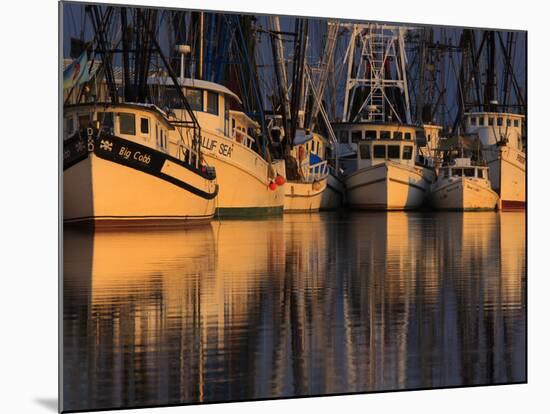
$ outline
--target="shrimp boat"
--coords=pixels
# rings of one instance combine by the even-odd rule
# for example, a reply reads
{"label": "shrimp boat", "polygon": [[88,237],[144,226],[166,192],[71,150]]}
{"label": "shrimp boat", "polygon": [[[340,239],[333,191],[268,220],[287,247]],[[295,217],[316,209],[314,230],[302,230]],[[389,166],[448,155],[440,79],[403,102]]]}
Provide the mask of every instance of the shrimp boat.
{"label": "shrimp boat", "polygon": [[431,204],[435,209],[468,211],[477,210],[493,210],[498,208],[499,198],[498,194],[492,190],[488,175],[489,168],[487,166],[473,165],[469,158],[456,158],[452,164],[447,165],[443,165],[439,172],[436,182],[432,185],[431,196]]}
{"label": "shrimp boat", "polygon": [[104,103],[100,105],[80,104],[64,107],[65,139],[63,143],[63,167],[64,223],[80,222],[111,223],[115,221],[137,222],[150,221],[167,221],[171,223],[211,219],[214,215],[216,197],[218,190],[215,170],[203,164],[197,151],[187,146],[176,138],[175,128],[162,111],[154,105]]}
{"label": "shrimp boat", "polygon": [[[216,210],[216,217],[267,216],[282,214],[285,197],[284,181],[285,169],[283,160],[269,160],[262,153],[260,125],[241,111],[231,109],[231,104],[240,105],[241,99],[228,88],[220,84],[198,79],[180,78],[179,84],[183,86],[183,91],[191,106],[194,115],[201,126],[201,153],[206,163],[215,168],[219,187]],[[159,94],[167,98],[176,94],[172,81],[168,79],[160,88]],[[187,119],[186,111],[175,103],[171,105],[172,112],[183,119]],[[184,140],[188,141],[192,138],[185,135]]]}
{"label": "shrimp boat", "polygon": [[[200,126],[189,107],[186,97],[180,92],[174,98],[184,110],[186,120],[175,118],[152,103],[151,90],[148,86],[149,61],[136,62],[134,70],[144,76],[131,77],[126,64],[121,75],[117,76],[112,65],[112,54],[119,51],[111,50],[104,36],[95,36],[92,53],[101,58],[101,70],[96,71],[94,79],[84,84],[73,83],[69,90],[64,90],[63,159],[63,218],[65,223],[91,222],[95,224],[146,223],[164,224],[185,223],[210,220],[214,216],[218,191],[215,168],[207,165],[200,151]],[[147,25],[143,30],[146,35],[149,55],[157,54],[162,59],[171,78],[175,81],[175,75],[164,56],[152,31]],[[126,43],[122,52],[126,60],[133,51]],[[147,21],[145,14],[153,12],[148,11],[135,15]],[[92,18],[100,19],[100,14],[91,14]],[[96,22],[95,27],[103,26],[105,22]],[[67,73],[68,77],[77,78],[75,74]],[[185,143],[183,136],[190,138]],[[72,64],[67,70],[74,70]]]}
{"label": "shrimp boat", "polygon": [[345,24],[350,34],[348,48],[344,62],[348,69],[345,90],[342,119],[333,121],[332,126],[337,136],[339,144],[340,164],[344,172],[347,202],[351,208],[383,210],[406,210],[419,208],[427,199],[435,174],[431,165],[434,161],[420,155],[417,145],[417,133],[427,131],[412,124],[408,89],[404,40],[407,28],[381,24]]}
{"label": "shrimp boat", "polygon": [[484,158],[488,162],[489,172],[489,177],[492,187],[500,196],[501,208],[505,210],[516,209],[524,209],[526,201],[526,155],[523,149],[522,136],[522,126],[524,117],[518,114],[495,112],[472,112],[465,114],[465,130],[467,134],[476,136],[479,140]]}
{"label": "shrimp boat", "polygon": [[285,193],[284,212],[312,212],[319,211],[322,201],[323,195],[327,188],[328,172],[327,161],[322,159],[318,154],[322,154],[325,141],[319,134],[315,133],[306,134],[304,130],[297,130],[294,142],[294,146],[286,160],[291,164],[286,167],[293,172],[287,176],[287,181],[285,185]]}
{"label": "shrimp boat", "polygon": [[394,124],[354,123],[350,124],[336,123],[332,126],[338,134],[341,143],[345,143],[349,146],[354,145],[357,149],[352,155],[341,160],[345,173],[345,183],[347,194],[347,201],[350,207],[360,209],[385,210],[406,210],[418,208],[425,202],[429,193],[431,184],[435,179],[433,168],[416,163],[416,127]]}

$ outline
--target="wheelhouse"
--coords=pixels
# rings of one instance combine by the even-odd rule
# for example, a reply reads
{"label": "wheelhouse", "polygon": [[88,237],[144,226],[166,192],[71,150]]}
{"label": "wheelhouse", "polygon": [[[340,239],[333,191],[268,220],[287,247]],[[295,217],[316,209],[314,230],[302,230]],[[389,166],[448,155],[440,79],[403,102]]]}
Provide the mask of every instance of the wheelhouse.
{"label": "wheelhouse", "polygon": [[464,120],[466,134],[474,134],[478,135],[482,145],[487,146],[500,144],[504,143],[513,147],[519,150],[523,149],[522,135],[522,131],[524,119],[523,115],[511,113],[485,112],[473,112],[465,114]]}
{"label": "wheelhouse", "polygon": [[441,169],[438,176],[442,179],[446,179],[454,177],[459,177],[474,178],[488,180],[488,167],[481,165],[472,165],[472,164],[469,158],[456,158],[452,164],[444,165]]}
{"label": "wheelhouse", "polygon": [[339,143],[356,147],[355,156],[357,163],[357,168],[363,168],[383,163],[389,160],[403,164],[414,166],[416,158],[416,138],[417,130],[414,126],[395,124],[349,123],[351,124],[335,124],[333,127],[337,136]]}
{"label": "wheelhouse", "polygon": [[[234,139],[252,149],[260,133],[260,128],[257,122],[248,117],[245,113],[234,108],[242,106],[240,98],[228,88],[220,84],[208,81],[185,78],[182,83],[184,94],[203,132],[209,133],[220,134],[228,138]],[[156,90],[163,108],[164,106],[184,120],[187,116],[179,98],[179,93],[169,78],[159,83],[158,79],[151,83],[151,87]]]}
{"label": "wheelhouse", "polygon": [[165,152],[169,152],[171,146],[175,148],[177,143],[170,137],[175,128],[170,123],[165,113],[154,105],[125,103],[121,104],[101,103],[94,104],[87,103],[65,106],[63,121],[63,137],[65,141],[78,131],[90,127],[107,134],[114,135]]}
{"label": "wheelhouse", "polygon": [[324,157],[325,157],[327,146],[327,140],[321,135],[308,130],[298,129],[294,141],[294,145],[291,150],[290,155],[295,158],[301,171],[302,177],[307,181],[312,181],[324,179],[328,174],[328,164]]}

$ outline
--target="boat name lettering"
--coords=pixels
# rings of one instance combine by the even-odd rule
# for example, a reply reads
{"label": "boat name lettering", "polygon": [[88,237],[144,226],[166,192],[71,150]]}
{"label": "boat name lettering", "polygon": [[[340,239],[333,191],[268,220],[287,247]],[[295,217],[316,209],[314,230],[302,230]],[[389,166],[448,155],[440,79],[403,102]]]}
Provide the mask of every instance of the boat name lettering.
{"label": "boat name lettering", "polygon": [[126,147],[122,146],[119,152],[119,156],[123,157],[124,159],[128,159],[131,157],[135,160],[139,161],[145,164],[149,164],[151,160],[150,155],[148,154],[144,154],[139,151],[135,151],[132,157],[132,151]]}
{"label": "boat name lettering", "polygon": [[217,141],[209,138],[207,137],[203,137],[202,142],[202,147],[208,150],[213,151],[214,151],[217,145]]}
{"label": "boat name lettering", "polygon": [[218,144],[217,140],[206,137],[203,137],[202,142],[202,148],[215,153],[216,148],[218,148],[217,153],[220,155],[231,158],[232,156],[233,144],[228,144],[222,143]]}
{"label": "boat name lettering", "polygon": [[232,153],[233,147],[232,145],[221,143],[219,149],[219,154],[227,157],[231,157]]}

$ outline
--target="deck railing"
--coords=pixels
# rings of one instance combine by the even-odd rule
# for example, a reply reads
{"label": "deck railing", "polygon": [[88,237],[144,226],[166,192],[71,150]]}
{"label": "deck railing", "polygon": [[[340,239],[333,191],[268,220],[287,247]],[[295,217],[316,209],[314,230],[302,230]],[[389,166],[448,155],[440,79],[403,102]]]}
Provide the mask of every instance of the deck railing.
{"label": "deck railing", "polygon": [[304,178],[309,182],[319,181],[327,177],[329,172],[328,168],[328,164],[326,160],[309,166],[304,169]]}
{"label": "deck railing", "polygon": [[255,139],[246,133],[236,128],[234,128],[232,132],[232,138],[233,138],[238,142],[244,145],[250,149],[252,149],[252,146],[255,141]]}

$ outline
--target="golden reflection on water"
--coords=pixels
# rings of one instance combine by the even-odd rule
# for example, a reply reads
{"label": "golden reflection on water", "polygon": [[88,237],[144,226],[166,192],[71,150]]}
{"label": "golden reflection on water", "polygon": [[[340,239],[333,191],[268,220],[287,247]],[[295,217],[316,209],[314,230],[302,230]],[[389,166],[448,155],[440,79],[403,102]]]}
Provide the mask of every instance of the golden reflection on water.
{"label": "golden reflection on water", "polygon": [[68,410],[231,400],[525,381],[525,213],[391,213],[334,213],[285,215],[282,219],[246,221],[217,221],[205,226],[169,231],[90,231],[64,230],[64,408]]}

